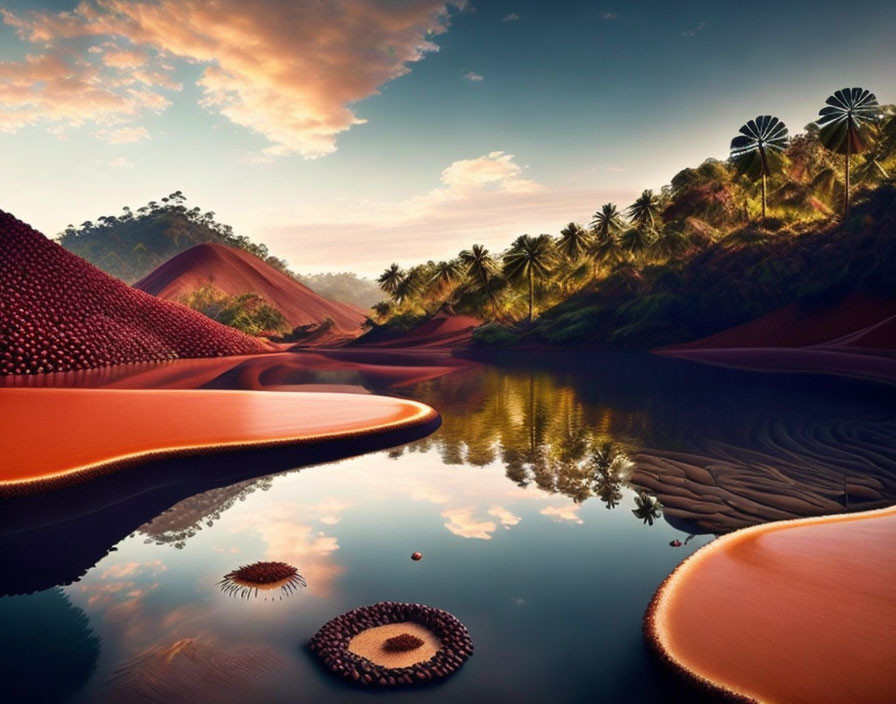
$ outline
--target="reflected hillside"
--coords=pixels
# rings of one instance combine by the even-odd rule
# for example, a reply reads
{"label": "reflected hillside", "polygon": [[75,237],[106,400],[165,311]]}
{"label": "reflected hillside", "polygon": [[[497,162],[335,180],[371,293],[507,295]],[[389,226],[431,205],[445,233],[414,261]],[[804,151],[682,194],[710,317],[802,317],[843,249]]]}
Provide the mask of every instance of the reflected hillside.
{"label": "reflected hillside", "polygon": [[701,367],[653,357],[598,353],[554,358],[544,352],[539,357],[516,355],[499,361],[501,366],[482,366],[406,388],[407,393],[441,409],[444,423],[439,433],[411,445],[410,450],[436,449],[446,463],[485,466],[499,460],[509,480],[582,502],[595,497],[611,509],[619,505],[623,486],[641,492],[637,516],[648,523],[658,516],[657,499],[667,521],[691,533],[720,533],[769,520],[868,509],[896,502],[896,423],[888,409],[892,392],[882,387],[855,388],[840,380],[749,374]]}
{"label": "reflected hillside", "polygon": [[245,500],[247,496],[257,490],[266,491],[271,487],[272,477],[261,477],[197,494],[176,504],[139,528],[139,532],[156,544],[167,544],[181,550],[188,541],[205,527],[210,529],[222,514],[236,502]]}

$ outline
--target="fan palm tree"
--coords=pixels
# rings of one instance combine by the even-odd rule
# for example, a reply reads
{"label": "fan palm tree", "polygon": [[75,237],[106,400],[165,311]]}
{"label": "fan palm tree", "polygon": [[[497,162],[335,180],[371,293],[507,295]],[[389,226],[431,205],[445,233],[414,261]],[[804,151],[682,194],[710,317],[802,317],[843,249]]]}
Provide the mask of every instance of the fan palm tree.
{"label": "fan palm tree", "polygon": [[591,238],[590,234],[578,223],[570,222],[565,228],[561,230],[559,238],[557,242],[557,247],[562,254],[571,262],[575,262],[580,259],[587,253]]}
{"label": "fan palm tree", "polygon": [[870,147],[876,134],[880,108],[875,95],[869,91],[861,88],[846,88],[837,91],[826,100],[826,106],[820,110],[816,123],[820,128],[819,139],[826,148],[834,152],[845,156],[845,177],[844,216],[848,213],[850,198],[850,155],[861,153]]}
{"label": "fan palm tree", "polygon": [[653,230],[660,211],[660,201],[658,196],[654,194],[652,190],[646,189],[627,210],[626,212],[631,222],[638,227]]}
{"label": "fan palm tree", "polygon": [[405,272],[394,262],[390,267],[385,270],[383,274],[378,277],[377,282],[381,290],[393,297],[399,289],[406,276]]}
{"label": "fan palm tree", "polygon": [[740,134],[730,142],[731,159],[739,173],[754,181],[761,178],[762,190],[762,218],[766,219],[767,209],[767,177],[780,168],[784,162],[783,153],[788,141],[788,131],[786,125],[776,117],[765,115],[749,121],[739,129]]}
{"label": "fan palm tree", "polygon": [[494,284],[500,273],[500,267],[494,258],[489,254],[489,250],[480,244],[475,244],[469,249],[461,251],[458,257],[459,262],[465,269],[465,275],[474,289],[486,291],[485,292],[492,304],[494,316],[498,313],[497,301],[494,291]]}
{"label": "fan palm tree", "polygon": [[505,276],[510,280],[527,279],[529,292],[529,322],[534,320],[534,285],[536,279],[546,279],[550,276],[555,260],[555,247],[552,238],[546,234],[542,234],[535,237],[528,235],[522,235],[517,238],[503,258],[503,267]]}

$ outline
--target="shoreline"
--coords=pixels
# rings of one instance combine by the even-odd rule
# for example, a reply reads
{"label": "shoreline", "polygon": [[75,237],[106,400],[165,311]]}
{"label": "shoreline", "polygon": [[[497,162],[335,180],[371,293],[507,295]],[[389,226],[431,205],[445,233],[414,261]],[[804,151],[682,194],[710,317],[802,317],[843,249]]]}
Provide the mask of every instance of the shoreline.
{"label": "shoreline", "polygon": [[[729,553],[740,545],[753,541],[784,531],[803,531],[808,528],[836,526],[840,524],[858,524],[896,518],[896,507],[890,507],[848,514],[832,515],[777,521],[744,528],[720,537],[700,549],[684,560],[659,586],[644,616],[643,627],[647,642],[663,662],[676,674],[699,689],[732,702],[756,702],[771,701],[758,692],[749,690],[732,677],[725,679],[712,674],[710,668],[701,664],[682,652],[682,637],[669,622],[673,617],[677,600],[686,589],[695,589],[689,582],[711,561],[725,558],[733,560]],[[752,578],[761,582],[764,576],[762,570],[779,569],[778,580],[783,580],[780,565],[748,564],[745,569],[752,570]],[[738,592],[738,598],[732,598],[730,590],[727,595],[729,601],[736,601],[744,614],[748,609],[740,602],[750,599],[751,593]],[[728,641],[717,622],[714,629],[714,636],[729,645]],[[762,633],[767,642],[775,641],[778,636],[774,633]],[[825,593],[823,598],[827,600],[836,599],[836,594]],[[736,630],[737,624],[725,622],[724,627]],[[833,699],[845,701],[842,694],[836,694]],[[810,536],[809,541],[814,543],[819,536]],[[710,583],[710,587],[725,588],[717,584]],[[742,590],[748,590],[750,585],[742,584]],[[876,569],[887,571],[877,563]],[[870,614],[872,620],[880,614]],[[804,585],[800,584],[800,592],[804,591]],[[831,627],[831,623],[825,623],[826,629]],[[865,582],[874,582],[869,576]],[[869,643],[866,647],[871,648],[875,644]],[[803,561],[810,559],[803,555]],[[839,540],[846,542],[842,535]]]}
{"label": "shoreline", "polygon": [[677,348],[659,348],[652,350],[652,354],[725,368],[770,373],[795,373],[824,374],[896,385],[896,356],[881,354],[879,350],[867,350],[829,347],[777,348],[762,347],[726,348]]}

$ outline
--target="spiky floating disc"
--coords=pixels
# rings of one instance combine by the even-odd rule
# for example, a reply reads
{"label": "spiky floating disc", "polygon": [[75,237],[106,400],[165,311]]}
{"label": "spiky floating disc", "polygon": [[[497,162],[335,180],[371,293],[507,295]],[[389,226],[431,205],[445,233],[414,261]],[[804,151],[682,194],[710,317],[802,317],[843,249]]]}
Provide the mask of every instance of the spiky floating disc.
{"label": "spiky floating disc", "polygon": [[[466,627],[453,615],[445,611],[420,604],[388,602],[379,603],[351,610],[326,623],[311,639],[309,646],[327,668],[344,679],[366,686],[392,687],[418,684],[443,678],[457,671],[473,652],[473,645]],[[365,630],[405,622],[412,622],[427,629],[440,640],[441,646],[430,659],[405,667],[388,667],[377,664],[348,650],[350,641]],[[407,637],[420,642],[414,649],[423,644],[420,639],[407,633],[387,640],[382,647],[387,650],[386,643]]]}
{"label": "spiky floating disc", "polygon": [[228,573],[219,584],[222,590],[229,595],[243,597],[258,596],[258,591],[269,591],[279,589],[282,596],[288,596],[307,585],[305,579],[300,575],[295,567],[283,562],[258,562],[242,566]]}

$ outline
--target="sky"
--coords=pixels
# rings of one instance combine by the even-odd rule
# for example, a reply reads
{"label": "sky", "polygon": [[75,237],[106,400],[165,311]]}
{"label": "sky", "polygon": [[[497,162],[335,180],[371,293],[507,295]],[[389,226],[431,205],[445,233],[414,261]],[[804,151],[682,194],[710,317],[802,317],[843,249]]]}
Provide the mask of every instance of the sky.
{"label": "sky", "polygon": [[557,233],[569,221],[587,222],[603,202],[627,205],[645,188],[659,189],[684,167],[727,156],[729,142],[743,123],[760,114],[777,114],[795,134],[815,119],[827,96],[841,87],[863,86],[885,103],[896,103],[896,8],[890,0],[855,3],[792,1],[755,13],[734,2],[586,2],[385,0],[88,0],[83,2],[0,0],[0,206],[48,235],[182,190],[189,201],[283,258],[298,272],[351,271],[374,276],[394,261],[402,265],[449,258],[476,242],[498,252],[519,234]]}

